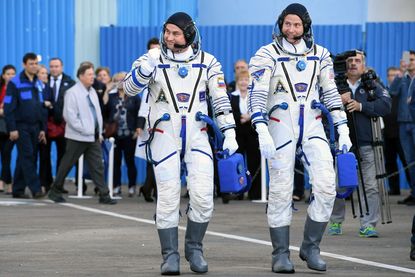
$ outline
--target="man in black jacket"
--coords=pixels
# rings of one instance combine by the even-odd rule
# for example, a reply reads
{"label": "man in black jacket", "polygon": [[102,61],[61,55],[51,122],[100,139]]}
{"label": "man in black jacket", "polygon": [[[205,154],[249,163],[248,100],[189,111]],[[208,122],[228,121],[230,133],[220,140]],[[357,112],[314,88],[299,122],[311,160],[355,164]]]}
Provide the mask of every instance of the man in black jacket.
{"label": "man in black jacket", "polygon": [[53,182],[51,162],[51,146],[53,141],[55,142],[57,151],[56,170],[57,171],[61,159],[65,150],[65,140],[64,136],[65,130],[65,124],[62,113],[63,109],[64,96],[67,90],[75,84],[75,81],[69,76],[63,73],[63,61],[58,57],[50,59],[49,64],[50,73],[47,84],[50,88],[50,94],[46,96],[46,100],[45,105],[48,109],[47,130],[47,144],[41,144],[39,149],[40,159],[39,174],[41,185],[45,190],[46,192],[49,191],[50,187]]}
{"label": "man in black jacket", "polygon": [[[341,95],[343,103],[347,109],[348,125],[351,132],[351,137],[353,145],[352,151],[359,154],[361,170],[368,202],[369,214],[365,214],[360,220],[361,227],[358,234],[362,237],[379,237],[375,226],[379,220],[379,212],[380,203],[379,192],[376,177],[375,158],[373,144],[373,140],[371,118],[384,116],[390,113],[391,105],[391,99],[387,91],[378,83],[374,80],[368,80],[363,76],[366,70],[365,57],[364,52],[358,51],[356,55],[347,59],[347,65],[348,69],[347,74],[348,79],[347,81],[352,93],[348,92]],[[341,225],[345,217],[345,203],[344,199],[336,199],[329,225],[329,234],[334,235],[338,235],[342,234]]]}

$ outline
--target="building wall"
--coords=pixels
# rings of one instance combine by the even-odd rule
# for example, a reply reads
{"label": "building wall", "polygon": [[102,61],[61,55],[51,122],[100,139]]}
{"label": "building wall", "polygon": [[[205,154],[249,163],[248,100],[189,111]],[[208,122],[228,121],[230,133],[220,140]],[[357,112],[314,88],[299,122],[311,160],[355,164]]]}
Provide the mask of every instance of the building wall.
{"label": "building wall", "polygon": [[[294,2],[300,3],[307,7],[314,24],[319,25],[327,25],[364,24],[367,12],[367,0],[333,1],[335,0],[300,0],[296,1],[288,0],[263,0],[254,2],[250,0],[199,0],[199,18],[198,23],[201,25],[215,26],[226,25],[273,25],[281,12],[288,5]],[[350,11],[346,17],[344,11]],[[261,5],[252,5],[256,3]]]}
{"label": "building wall", "polygon": [[198,15],[198,0],[175,0],[177,1],[165,0],[117,0],[117,7],[118,17],[117,26],[131,26],[154,27],[160,27],[168,16],[176,12],[181,11],[188,13],[193,19],[197,21]]}
{"label": "building wall", "polygon": [[34,52],[42,57],[41,63],[47,65],[50,58],[55,57],[60,57],[63,61],[65,69],[72,73],[74,58],[74,37],[75,33],[74,12],[74,0],[67,0],[63,1],[55,0],[0,0],[0,20],[2,28],[0,35],[1,46],[0,57],[0,68],[7,64],[13,64],[19,72],[22,68],[22,58],[25,53],[30,52]]}
{"label": "building wall", "polygon": [[411,0],[388,0],[384,1],[374,0],[368,0],[368,8],[367,12],[368,14],[367,18],[367,22],[402,22],[415,21],[415,1]]}
{"label": "building wall", "polygon": [[89,61],[95,64],[95,66],[100,66],[100,61],[99,28],[102,26],[106,26],[115,25],[117,22],[117,0],[75,0],[75,23],[76,27],[75,40],[75,58],[74,62],[75,64],[73,74],[74,77],[78,66],[83,61]]}

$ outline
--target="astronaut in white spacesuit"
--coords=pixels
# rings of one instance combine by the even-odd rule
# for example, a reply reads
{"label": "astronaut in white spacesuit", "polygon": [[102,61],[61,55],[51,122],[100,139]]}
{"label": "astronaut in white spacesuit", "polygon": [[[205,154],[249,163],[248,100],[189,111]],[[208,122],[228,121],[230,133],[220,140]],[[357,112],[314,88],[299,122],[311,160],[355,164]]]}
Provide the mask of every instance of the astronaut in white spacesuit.
{"label": "astronaut in white spacesuit", "polygon": [[[181,185],[180,176],[183,171],[187,171],[187,185],[190,200],[187,212],[188,218],[185,239],[185,258],[189,261],[191,270],[200,273],[208,272],[208,265],[203,256],[202,241],[213,211],[213,157],[208,138],[206,122],[196,120],[197,111],[208,115],[208,106],[207,101],[211,98],[217,124],[224,136],[223,149],[228,149],[231,155],[239,148],[235,139],[235,125],[220,63],[211,54],[201,51],[199,33],[195,24],[190,16],[182,12],[178,12],[169,17],[165,23],[160,37],[161,49],[154,48],[134,62],[131,70],[124,80],[124,89],[128,95],[134,95],[144,90],[140,115],[147,119],[146,126],[152,139],[151,145],[145,149],[153,162],[158,192],[156,218],[156,222],[162,250],[163,261],[161,265],[161,275],[179,275],[178,230]],[[138,148],[144,149],[147,145],[139,142],[147,140],[146,135],[139,139]]]}
{"label": "astronaut in white spacesuit", "polygon": [[300,251],[300,258],[306,261],[309,268],[314,270],[326,271],[326,264],[320,256],[319,244],[331,214],[336,194],[335,175],[332,156],[322,123],[322,113],[312,102],[321,102],[328,109],[339,134],[339,147],[346,146],[349,150],[351,146],[345,111],[343,111],[341,99],[335,84],[332,61],[328,50],[318,45],[314,45],[310,17],[305,7],[300,4],[290,4],[280,15],[274,27],[274,42],[260,48],[251,60],[249,65],[252,81],[248,103],[253,124],[258,134],[261,154],[268,159],[270,178],[267,215],[273,249],[272,256],[272,270],[276,272],[293,273],[295,268],[289,258],[289,228],[292,217],[292,198],[295,158],[300,158],[309,175],[313,191],[312,200],[307,210],[308,214],[305,225],[304,238]]}

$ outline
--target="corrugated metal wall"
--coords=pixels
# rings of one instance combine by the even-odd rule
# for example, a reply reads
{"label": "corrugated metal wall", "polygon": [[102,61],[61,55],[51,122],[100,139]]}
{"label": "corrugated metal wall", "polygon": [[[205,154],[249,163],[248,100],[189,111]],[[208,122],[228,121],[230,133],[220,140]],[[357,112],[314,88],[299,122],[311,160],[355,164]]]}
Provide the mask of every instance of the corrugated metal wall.
{"label": "corrugated metal wall", "polygon": [[[270,43],[271,39],[273,26],[202,26],[200,29],[202,40],[202,49],[214,55],[222,64],[227,80],[233,80],[233,63],[240,58],[248,60],[263,45]],[[150,37],[159,35],[160,28],[153,27],[149,28],[127,27],[111,27],[107,28],[103,27],[101,30],[101,64],[108,66],[115,72],[122,70],[128,70],[135,59],[146,52],[145,46],[147,41]],[[362,46],[362,34],[361,27],[357,25],[350,25],[344,26],[341,25],[337,26],[314,26],[316,42],[322,44],[332,52],[335,53]]]}
{"label": "corrugated metal wall", "polygon": [[146,52],[147,41],[153,37],[158,37],[161,29],[157,27],[102,27],[100,30],[100,64],[103,66],[108,66],[113,73],[120,71],[129,71],[134,60]]}
{"label": "corrugated metal wall", "polygon": [[334,55],[342,52],[348,50],[357,48],[362,49],[363,45],[362,25],[340,25],[328,26],[317,26],[313,27],[315,42],[320,45],[324,46],[326,48]]}
{"label": "corrugated metal wall", "polygon": [[198,0],[177,0],[173,1],[159,0],[118,0],[117,6],[118,14],[118,22],[117,26],[155,27],[161,26],[168,16],[178,11],[183,11],[187,13],[197,22],[197,16]]}
{"label": "corrugated metal wall", "polygon": [[366,41],[367,63],[369,66],[374,67],[385,83],[386,81],[386,71],[389,66],[399,66],[400,60],[402,56],[402,52],[406,50],[415,49],[415,22],[403,22],[399,23],[368,23],[366,26]]}
{"label": "corrugated metal wall", "polygon": [[[365,34],[360,25],[313,26],[315,42],[329,49],[333,55],[351,49],[365,49],[368,55],[367,64],[375,69],[382,79],[386,81],[386,69],[390,66],[398,66],[402,51],[415,48],[415,22],[406,22],[402,23],[367,23]],[[240,58],[249,60],[258,48],[271,41],[272,26],[201,26],[200,31],[202,38],[202,48],[216,56],[222,64],[227,80],[233,79],[233,63]],[[101,62],[117,71],[129,69],[133,60],[145,52],[145,44],[150,37],[159,35],[160,29],[155,27],[150,28],[124,27],[113,27],[109,28],[101,28]]]}
{"label": "corrugated metal wall", "polygon": [[0,33],[1,48],[0,55],[0,66],[11,63],[21,70],[22,58],[25,53],[32,51],[43,56],[42,64],[48,64],[48,60],[52,57],[59,57],[64,61],[65,71],[72,73],[74,65],[74,35],[75,31],[74,16],[74,0],[67,0],[63,1],[57,0],[0,0],[0,17],[2,29]]}

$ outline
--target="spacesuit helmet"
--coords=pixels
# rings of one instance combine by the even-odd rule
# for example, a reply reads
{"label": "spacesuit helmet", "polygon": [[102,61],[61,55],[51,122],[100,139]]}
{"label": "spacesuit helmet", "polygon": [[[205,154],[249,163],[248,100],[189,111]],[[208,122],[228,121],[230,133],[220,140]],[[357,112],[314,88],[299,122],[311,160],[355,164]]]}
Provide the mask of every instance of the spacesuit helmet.
{"label": "spacesuit helmet", "polygon": [[312,26],[312,21],[310,16],[306,8],[302,4],[296,3],[292,3],[285,8],[281,13],[278,18],[274,26],[273,34],[273,38],[277,43],[277,44],[281,45],[281,40],[286,36],[282,33],[282,29],[285,17],[290,14],[297,15],[301,20],[303,24],[304,31],[302,37],[305,41],[309,50],[313,47],[314,42],[313,38],[313,34],[311,24]]}
{"label": "spacesuit helmet", "polygon": [[196,57],[200,50],[200,35],[195,23],[191,17],[187,14],[183,12],[177,12],[169,17],[163,25],[162,31],[160,35],[161,48],[162,52],[167,58],[171,59],[172,58],[167,56],[167,46],[164,40],[164,35],[165,29],[167,24],[173,24],[180,28],[183,32],[185,40],[185,45],[176,45],[175,43],[175,48],[180,48],[184,49],[190,46],[193,48],[194,54],[192,57]]}

